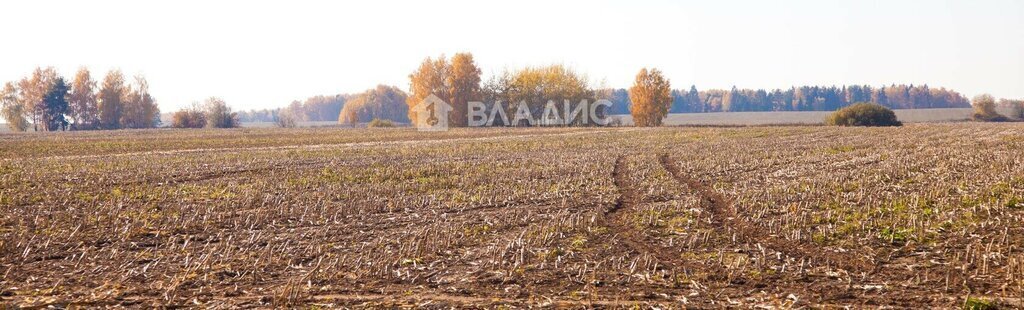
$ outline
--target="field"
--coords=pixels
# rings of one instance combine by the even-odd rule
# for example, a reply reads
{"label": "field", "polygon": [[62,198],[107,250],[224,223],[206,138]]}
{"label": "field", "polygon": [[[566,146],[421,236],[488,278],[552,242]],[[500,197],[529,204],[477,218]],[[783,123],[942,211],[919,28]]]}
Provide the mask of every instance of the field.
{"label": "field", "polygon": [[838,307],[957,308],[965,305],[1021,307],[1024,295],[1024,124],[959,123],[955,124],[913,124],[900,128],[837,128],[833,127],[476,129],[423,134],[409,129],[310,129],[162,130],[0,135],[0,306],[253,307],[529,307]]}

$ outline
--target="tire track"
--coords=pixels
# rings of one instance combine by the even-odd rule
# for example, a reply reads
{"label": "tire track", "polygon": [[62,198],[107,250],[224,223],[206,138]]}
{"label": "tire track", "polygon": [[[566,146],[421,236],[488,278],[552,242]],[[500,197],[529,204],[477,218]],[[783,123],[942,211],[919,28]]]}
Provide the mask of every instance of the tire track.
{"label": "tire track", "polygon": [[193,175],[185,174],[176,174],[163,177],[154,177],[138,180],[134,180],[119,182],[111,182],[106,186],[124,186],[154,184],[165,185],[171,185],[183,183],[190,183],[214,180],[250,173],[260,173],[295,168],[306,168],[331,163],[324,161],[316,161],[314,162],[303,162],[283,164],[273,164],[268,166],[244,168],[239,169],[215,171],[202,173],[198,173]]}
{"label": "tire track", "polygon": [[[960,270],[952,266],[937,264],[932,266],[915,268],[894,268],[887,263],[893,259],[880,257],[878,262],[874,262],[863,257],[839,254],[817,245],[804,242],[784,240],[773,237],[764,229],[750,222],[740,219],[737,209],[732,200],[725,197],[709,186],[681,171],[677,162],[665,153],[659,156],[661,163],[677,182],[688,186],[710,204],[711,210],[715,218],[715,229],[725,232],[725,225],[730,225],[735,228],[738,237],[743,241],[762,244],[791,258],[808,262],[816,262],[823,265],[843,270],[849,275],[849,282],[829,284],[823,283],[817,284],[823,287],[831,286],[838,289],[826,290],[821,292],[820,298],[841,300],[848,297],[854,284],[861,285],[884,283],[895,279],[902,280],[915,278],[926,272],[934,276],[936,288],[944,274],[948,283],[962,283],[965,277]],[[929,293],[944,293],[934,288],[905,288],[910,291],[935,289]],[[860,298],[873,299],[861,294]],[[884,294],[880,300],[885,301]]]}
{"label": "tire track", "polygon": [[875,265],[858,258],[835,255],[827,255],[829,251],[814,245],[774,238],[766,231],[750,222],[740,219],[733,200],[727,198],[706,184],[688,175],[679,169],[679,165],[667,154],[661,154],[659,160],[661,164],[672,176],[678,182],[687,186],[709,204],[713,216],[712,221],[715,231],[728,232],[726,225],[731,226],[737,235],[743,241],[763,244],[772,249],[780,252],[789,257],[800,260],[829,262],[836,267],[847,271],[866,270],[873,270]]}
{"label": "tire track", "polygon": [[627,212],[633,209],[642,202],[636,189],[625,174],[628,169],[624,154],[616,158],[612,174],[614,183],[619,193],[614,205],[605,210],[600,224],[611,228],[613,232],[622,237],[622,241],[635,252],[652,256],[675,271],[684,263],[670,252],[660,247],[651,244],[642,238],[635,229],[630,226],[624,217]]}

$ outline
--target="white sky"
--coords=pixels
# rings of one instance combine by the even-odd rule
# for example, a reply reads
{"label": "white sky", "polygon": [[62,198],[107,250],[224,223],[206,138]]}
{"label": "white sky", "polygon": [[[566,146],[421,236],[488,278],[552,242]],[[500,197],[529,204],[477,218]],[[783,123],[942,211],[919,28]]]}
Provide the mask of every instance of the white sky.
{"label": "white sky", "polygon": [[999,97],[1024,98],[1024,0],[911,1],[841,1],[823,0],[789,1],[363,1],[359,3],[336,1],[47,1],[16,0],[0,2],[0,81],[12,81],[28,74],[35,66],[53,66],[70,79],[79,66],[88,66],[98,80],[111,68],[120,68],[128,75],[144,73],[163,111],[170,111],[210,96],[220,96],[237,109],[272,108],[314,95],[358,92],[382,83],[408,89],[408,76],[426,56],[471,51],[486,75],[525,65],[567,64],[612,87],[628,87],[637,71],[645,65],[661,68],[677,88],[730,88],[783,88],[795,85],[921,83],[952,88],[971,96],[987,92]]}

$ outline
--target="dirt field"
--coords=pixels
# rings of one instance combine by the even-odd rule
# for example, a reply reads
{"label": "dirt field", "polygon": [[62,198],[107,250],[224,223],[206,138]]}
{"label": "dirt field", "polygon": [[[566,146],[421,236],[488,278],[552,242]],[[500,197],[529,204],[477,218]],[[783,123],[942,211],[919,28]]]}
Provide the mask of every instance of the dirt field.
{"label": "dirt field", "polygon": [[1021,307],[1024,294],[1024,124],[914,124],[900,128],[773,127],[709,128],[480,129],[421,134],[412,130],[312,129],[163,130],[0,135],[0,307],[99,306],[146,308],[157,306],[208,307],[527,307],[756,307],[957,308],[967,304]]}

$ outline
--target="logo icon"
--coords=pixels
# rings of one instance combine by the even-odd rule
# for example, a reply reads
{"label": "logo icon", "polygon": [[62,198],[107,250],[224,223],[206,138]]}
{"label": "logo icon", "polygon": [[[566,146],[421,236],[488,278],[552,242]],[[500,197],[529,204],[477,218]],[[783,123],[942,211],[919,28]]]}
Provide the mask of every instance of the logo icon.
{"label": "logo icon", "polygon": [[449,113],[454,109],[447,102],[432,94],[427,97],[419,104],[412,109],[416,114],[416,118],[415,123],[418,131],[448,131]]}

